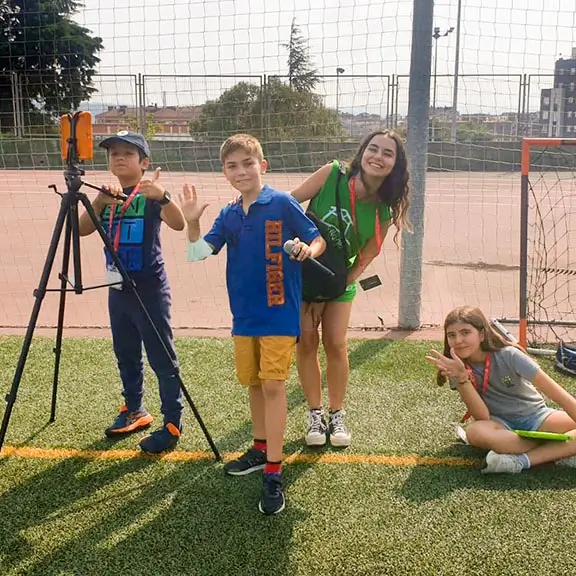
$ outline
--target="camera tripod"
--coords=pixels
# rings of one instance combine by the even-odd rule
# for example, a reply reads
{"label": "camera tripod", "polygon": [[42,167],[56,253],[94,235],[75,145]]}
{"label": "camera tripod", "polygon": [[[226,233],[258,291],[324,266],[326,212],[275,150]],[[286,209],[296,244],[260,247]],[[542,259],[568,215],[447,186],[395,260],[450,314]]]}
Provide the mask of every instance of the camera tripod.
{"label": "camera tripod", "polygon": [[[27,359],[42,302],[47,292],[59,292],[60,296],[55,345],[54,349],[55,359],[50,416],[49,423],[55,422],[66,299],[67,292],[82,294],[84,290],[107,287],[111,284],[104,284],[87,288],[83,287],[82,280],[78,207],[79,203],[83,205],[122,278],[124,288],[133,292],[140,308],[162,347],[164,353],[170,357],[170,353],[137,291],[136,287],[115,250],[88,198],[80,189],[84,185],[109,195],[108,190],[83,182],[82,177],[86,172],[78,166],[76,130],[79,113],[68,114],[70,125],[70,136],[67,140],[68,147],[64,174],[67,190],[64,194],[58,193],[55,185],[49,186],[61,196],[61,203],[38,287],[34,292],[35,300],[10,390],[5,399],[7,403],[0,428],[0,451],[3,446],[10,419]],[[217,460],[222,460],[218,450],[179,374],[179,369],[175,361],[170,358],[174,369],[173,375],[177,380],[184,396],[189,405]],[[62,266],[59,276],[61,288],[47,289],[48,283],[62,235],[64,229],[64,238]],[[73,275],[71,280],[68,274],[72,255]],[[125,195],[116,198],[126,199]]]}

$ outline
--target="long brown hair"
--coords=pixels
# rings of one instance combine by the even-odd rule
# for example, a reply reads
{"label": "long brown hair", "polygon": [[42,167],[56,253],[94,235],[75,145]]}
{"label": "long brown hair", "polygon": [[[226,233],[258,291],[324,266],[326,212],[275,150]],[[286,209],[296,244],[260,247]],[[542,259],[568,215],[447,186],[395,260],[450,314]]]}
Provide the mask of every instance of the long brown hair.
{"label": "long brown hair", "polygon": [[[502,349],[508,346],[513,346],[525,352],[519,345],[513,342],[506,340],[493,326],[482,311],[476,307],[465,305],[453,309],[446,317],[444,323],[444,348],[443,353],[445,357],[451,358],[450,347],[448,343],[447,332],[450,326],[456,323],[463,323],[471,325],[479,331],[484,337],[480,344],[480,348],[486,352],[494,352]],[[437,373],[437,383],[440,387],[448,380],[439,370]]]}
{"label": "long brown hair", "polygon": [[410,204],[409,193],[409,176],[407,155],[404,144],[400,136],[392,130],[373,131],[363,139],[349,167],[349,179],[358,174],[366,189],[369,189],[365,181],[361,162],[364,152],[374,137],[380,135],[388,137],[394,140],[396,144],[396,158],[394,166],[391,172],[384,180],[376,192],[379,200],[389,206],[392,217],[392,222],[397,229],[393,240],[398,246],[397,237],[403,228],[410,230],[410,224],[407,213]]}

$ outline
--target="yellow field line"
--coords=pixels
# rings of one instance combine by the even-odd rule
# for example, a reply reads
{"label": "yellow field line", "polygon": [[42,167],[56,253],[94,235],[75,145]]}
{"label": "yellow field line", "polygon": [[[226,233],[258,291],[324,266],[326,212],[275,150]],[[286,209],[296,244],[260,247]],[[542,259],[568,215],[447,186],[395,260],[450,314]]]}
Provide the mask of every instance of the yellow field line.
{"label": "yellow field line", "polygon": [[[380,455],[337,453],[326,453],[314,454],[297,452],[286,456],[284,462],[292,464],[307,464],[311,463],[330,464],[363,464],[394,467],[436,466],[461,467],[471,467],[480,465],[478,459],[447,457],[424,457],[416,455]],[[22,458],[48,460],[76,459],[91,460],[121,460],[139,458],[151,458],[138,450],[107,450],[103,451],[66,449],[53,449],[26,447],[17,447],[5,446],[0,453],[0,458],[17,457]],[[214,460],[213,453],[206,451],[174,451],[155,458],[165,461],[186,462],[209,461]],[[241,453],[226,453],[221,455],[224,461],[228,461],[238,457]]]}

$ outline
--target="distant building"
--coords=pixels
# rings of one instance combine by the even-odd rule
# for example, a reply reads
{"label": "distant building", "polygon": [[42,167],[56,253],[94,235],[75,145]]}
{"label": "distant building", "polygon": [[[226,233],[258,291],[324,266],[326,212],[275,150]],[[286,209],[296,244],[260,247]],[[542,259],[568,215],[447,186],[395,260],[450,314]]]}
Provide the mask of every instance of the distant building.
{"label": "distant building", "polygon": [[107,110],[94,116],[93,135],[105,135],[114,134],[121,130],[134,129],[138,126],[139,118],[139,113],[143,115],[143,120],[153,122],[158,126],[155,135],[155,139],[189,139],[189,124],[192,119],[196,118],[201,114],[202,106],[184,106],[180,107],[172,106],[163,107],[153,106],[148,106],[141,110],[137,108],[119,105],[121,106],[108,106]]}
{"label": "distant building", "polygon": [[540,103],[540,136],[545,137],[576,138],[576,48],[573,48],[571,58],[561,58],[556,61],[554,71],[554,87],[541,90]]}
{"label": "distant building", "polygon": [[352,138],[361,138],[370,132],[386,128],[387,124],[386,120],[377,114],[363,113],[356,114],[356,115],[348,113],[340,113],[340,122],[347,135]]}

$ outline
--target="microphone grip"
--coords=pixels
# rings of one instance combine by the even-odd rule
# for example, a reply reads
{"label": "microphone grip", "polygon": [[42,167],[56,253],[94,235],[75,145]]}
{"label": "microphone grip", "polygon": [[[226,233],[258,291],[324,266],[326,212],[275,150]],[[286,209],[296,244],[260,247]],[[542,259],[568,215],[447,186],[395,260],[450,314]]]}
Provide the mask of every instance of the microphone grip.
{"label": "microphone grip", "polygon": [[[335,273],[320,262],[310,256],[307,260],[309,262],[320,270],[327,275],[331,277],[335,277]],[[295,246],[294,242],[291,240],[287,240],[284,245],[284,251],[289,255],[291,255],[293,250]]]}

